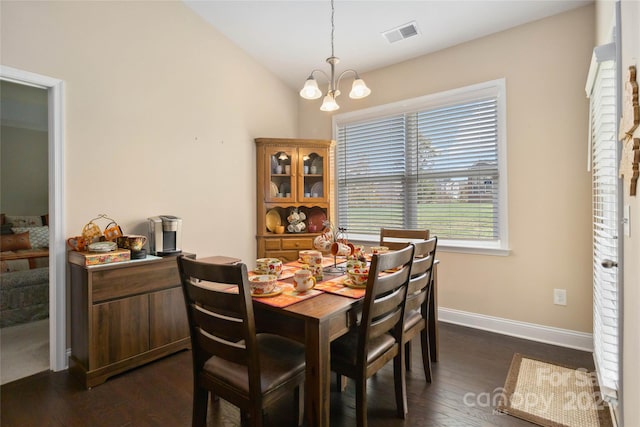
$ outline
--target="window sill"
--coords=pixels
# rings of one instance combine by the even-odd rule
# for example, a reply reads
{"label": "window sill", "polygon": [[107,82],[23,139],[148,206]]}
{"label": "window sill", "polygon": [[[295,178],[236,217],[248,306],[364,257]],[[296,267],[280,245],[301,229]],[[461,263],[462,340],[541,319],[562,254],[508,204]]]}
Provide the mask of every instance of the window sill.
{"label": "window sill", "polygon": [[[500,248],[498,243],[487,243],[468,241],[463,243],[456,241],[438,240],[437,252],[462,253],[479,255],[502,256],[509,256],[511,252],[509,248]],[[349,241],[355,244],[360,244],[366,246],[375,246],[379,244],[379,241],[377,237],[364,235],[354,235],[349,237]]]}

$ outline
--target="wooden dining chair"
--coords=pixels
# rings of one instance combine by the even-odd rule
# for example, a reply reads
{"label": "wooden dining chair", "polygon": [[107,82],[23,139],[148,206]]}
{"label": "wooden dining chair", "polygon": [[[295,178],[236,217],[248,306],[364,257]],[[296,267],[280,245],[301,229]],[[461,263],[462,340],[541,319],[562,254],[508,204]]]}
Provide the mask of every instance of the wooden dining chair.
{"label": "wooden dining chair", "polygon": [[[292,394],[297,398],[294,406],[297,422],[301,424],[300,410],[301,404],[300,387],[303,383],[305,375],[305,350],[303,345],[279,336],[263,333],[256,334],[254,315],[246,265],[241,263],[230,265],[215,264],[194,260],[181,256],[178,263],[188,316],[192,346],[194,393],[193,401],[192,426],[206,426],[206,421],[209,392],[239,407],[243,425],[263,426],[263,410],[277,400],[288,394]],[[238,292],[229,292],[230,285],[237,285]]]}
{"label": "wooden dining chair", "polygon": [[404,418],[407,412],[406,389],[404,378],[405,374],[403,348],[401,343],[404,320],[404,310],[413,257],[414,247],[411,245],[398,251],[377,255],[373,255],[369,272],[360,324],[351,328],[349,332],[331,343],[331,369],[341,376],[345,376],[355,380],[356,392],[356,419],[358,427],[367,427],[366,380],[393,359],[394,360],[395,392],[398,417]]}
{"label": "wooden dining chair", "polygon": [[405,313],[404,332],[402,341],[405,346],[405,363],[407,370],[411,370],[411,340],[420,333],[421,340],[422,358],[426,382],[432,382],[430,350],[428,334],[429,310],[429,304],[432,294],[434,262],[437,244],[437,236],[428,240],[414,243],[415,248],[413,264],[411,270],[411,278],[409,283]]}
{"label": "wooden dining chair", "polygon": [[391,250],[397,250],[406,247],[411,241],[428,240],[431,232],[427,229],[400,229],[380,228],[380,234],[379,245],[388,247]]}

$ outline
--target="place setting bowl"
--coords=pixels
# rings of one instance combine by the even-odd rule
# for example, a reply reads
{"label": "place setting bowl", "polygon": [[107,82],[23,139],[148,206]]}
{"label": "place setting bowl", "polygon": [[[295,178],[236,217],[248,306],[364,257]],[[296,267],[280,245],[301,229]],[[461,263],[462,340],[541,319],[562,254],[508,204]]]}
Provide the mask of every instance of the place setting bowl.
{"label": "place setting bowl", "polygon": [[354,288],[365,288],[367,284],[369,272],[369,267],[358,267],[360,266],[347,269],[347,277],[343,283],[346,286]]}
{"label": "place setting bowl", "polygon": [[250,289],[251,291],[251,295],[255,297],[267,297],[279,295],[283,290],[281,287],[277,286],[277,276],[269,274],[262,274],[249,278]]}
{"label": "place setting bowl", "polygon": [[261,258],[256,260],[256,267],[254,271],[256,274],[261,275],[267,274],[268,275],[275,275],[277,278],[281,276],[283,269],[283,264],[281,260],[277,258]]}

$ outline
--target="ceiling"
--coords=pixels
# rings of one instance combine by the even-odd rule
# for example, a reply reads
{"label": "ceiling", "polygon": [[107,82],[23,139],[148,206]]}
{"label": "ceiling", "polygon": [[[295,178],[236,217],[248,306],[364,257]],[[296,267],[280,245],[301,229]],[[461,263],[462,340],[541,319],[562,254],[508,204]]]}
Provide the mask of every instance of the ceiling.
{"label": "ceiling", "polygon": [[[347,69],[354,69],[362,73],[420,56],[529,22],[590,4],[592,0],[442,0],[335,0],[335,55],[342,60],[336,68],[337,73]],[[191,8],[219,31],[278,76],[288,85],[297,89],[301,87],[311,70],[318,68],[328,73],[330,66],[324,60],[331,55],[331,9],[329,0],[294,0],[282,1],[260,0],[222,0],[218,1],[182,0]],[[391,44],[387,42],[382,33],[413,21],[417,23],[419,35]],[[325,83],[320,77],[319,84]]]}

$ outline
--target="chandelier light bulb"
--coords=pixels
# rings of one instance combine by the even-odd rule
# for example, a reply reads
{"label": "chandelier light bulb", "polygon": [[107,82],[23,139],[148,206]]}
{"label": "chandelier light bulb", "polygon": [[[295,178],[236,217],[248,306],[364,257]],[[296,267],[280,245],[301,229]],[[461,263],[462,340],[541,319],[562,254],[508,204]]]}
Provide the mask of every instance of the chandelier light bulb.
{"label": "chandelier light bulb", "polygon": [[322,105],[320,108],[320,110],[329,112],[337,110],[340,108],[336,101],[334,95],[331,93],[329,93],[324,97]]}
{"label": "chandelier light bulb", "polygon": [[304,86],[300,92],[300,96],[305,99],[316,99],[321,98],[322,94],[315,79],[310,76],[305,82]]}
{"label": "chandelier light bulb", "polygon": [[367,97],[372,91],[367,87],[365,83],[362,79],[358,77],[354,80],[351,91],[349,95],[351,99],[361,99]]}

